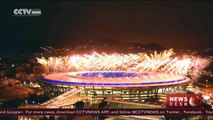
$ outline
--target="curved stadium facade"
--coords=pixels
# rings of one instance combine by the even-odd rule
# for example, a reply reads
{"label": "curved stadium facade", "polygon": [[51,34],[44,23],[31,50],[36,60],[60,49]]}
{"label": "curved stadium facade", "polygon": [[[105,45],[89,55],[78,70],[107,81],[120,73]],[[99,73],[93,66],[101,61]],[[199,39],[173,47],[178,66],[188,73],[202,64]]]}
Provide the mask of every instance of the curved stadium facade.
{"label": "curved stadium facade", "polygon": [[101,100],[105,98],[111,98],[120,100],[141,101],[153,98],[159,98],[160,95],[165,95],[165,93],[175,93],[184,92],[188,84],[191,82],[189,78],[182,76],[169,73],[144,73],[117,71],[101,71],[103,72],[96,71],[92,71],[88,72],[79,72],[59,73],[55,73],[47,75],[39,79],[44,90],[51,93],[55,96],[64,92],[77,88],[84,88],[80,93],[79,91],[80,96],[85,96],[91,98],[99,99]]}

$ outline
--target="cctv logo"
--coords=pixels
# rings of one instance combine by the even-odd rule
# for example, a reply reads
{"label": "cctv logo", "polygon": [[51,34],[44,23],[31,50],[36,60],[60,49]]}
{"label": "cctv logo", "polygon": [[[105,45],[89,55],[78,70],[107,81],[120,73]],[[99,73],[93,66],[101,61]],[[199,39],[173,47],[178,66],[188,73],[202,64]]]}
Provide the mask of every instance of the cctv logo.
{"label": "cctv logo", "polygon": [[40,16],[42,12],[41,11],[40,9],[28,9],[25,8],[21,9],[14,9],[13,14],[14,12],[14,16]]}

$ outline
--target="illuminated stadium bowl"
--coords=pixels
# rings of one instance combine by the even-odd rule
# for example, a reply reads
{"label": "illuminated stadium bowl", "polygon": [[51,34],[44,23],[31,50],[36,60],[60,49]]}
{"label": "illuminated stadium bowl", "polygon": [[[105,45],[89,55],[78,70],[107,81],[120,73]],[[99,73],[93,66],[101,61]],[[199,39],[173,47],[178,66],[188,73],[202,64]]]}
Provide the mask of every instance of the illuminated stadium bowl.
{"label": "illuminated stadium bowl", "polygon": [[175,85],[183,83],[189,82],[189,79],[183,76],[179,76],[169,75],[165,73],[140,73],[134,72],[114,71],[104,71],[102,72],[96,71],[88,72],[79,72],[59,73],[51,74],[44,77],[40,79],[41,81],[46,83],[58,85],[77,86],[86,86],[103,87],[107,86],[118,87],[116,86],[123,87],[140,87],[155,86],[157,87],[162,86]]}
{"label": "illuminated stadium bowl", "polygon": [[56,96],[60,93],[66,92],[76,88],[81,88],[84,90],[80,92],[80,95],[89,97],[90,98],[95,98],[101,100],[105,98],[109,98],[134,101],[139,101],[148,99],[152,98],[159,98],[159,96],[166,95],[163,93],[178,93],[186,91],[186,86],[190,83],[190,79],[186,77],[180,75],[176,75],[164,73],[141,73],[135,72],[113,71],[91,71],[89,72],[80,72],[58,73],[53,73],[40,78],[42,88],[47,92],[49,92]]}

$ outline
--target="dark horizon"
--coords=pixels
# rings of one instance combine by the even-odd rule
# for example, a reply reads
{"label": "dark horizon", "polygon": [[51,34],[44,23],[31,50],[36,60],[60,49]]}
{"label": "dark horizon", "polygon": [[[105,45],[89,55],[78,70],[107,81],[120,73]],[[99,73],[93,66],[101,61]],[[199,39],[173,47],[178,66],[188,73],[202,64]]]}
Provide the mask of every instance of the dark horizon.
{"label": "dark horizon", "polygon": [[[213,32],[213,2],[205,1],[158,1],[136,1],[132,2],[124,1],[114,1],[116,2],[108,1],[96,2],[92,1],[88,2],[66,1],[58,2],[60,1],[48,2],[49,1],[41,2],[29,2],[25,1],[19,2],[7,2],[5,1],[0,4],[1,17],[0,40],[1,38],[0,51],[27,51],[36,50],[41,46],[52,46],[56,47],[69,46],[73,46],[76,44],[83,44],[91,40],[99,42],[107,40],[113,40],[122,42],[146,44],[153,43],[166,48],[185,48],[189,49],[194,48],[212,48],[213,46],[212,42]],[[42,10],[42,15],[38,17],[17,17],[13,16],[13,10],[17,8],[30,8],[28,9],[38,8]]]}

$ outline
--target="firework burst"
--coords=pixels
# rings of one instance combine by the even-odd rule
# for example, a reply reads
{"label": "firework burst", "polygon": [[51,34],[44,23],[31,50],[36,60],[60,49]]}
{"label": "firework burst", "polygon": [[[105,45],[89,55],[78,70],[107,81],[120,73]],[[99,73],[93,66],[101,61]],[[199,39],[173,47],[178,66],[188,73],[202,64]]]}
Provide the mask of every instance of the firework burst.
{"label": "firework burst", "polygon": [[195,56],[189,55],[175,55],[174,51],[171,48],[170,50],[166,50],[160,53],[155,52],[152,54],[141,53],[133,54],[120,54],[116,53],[112,54],[108,54],[104,53],[100,54],[95,52],[91,54],[74,55],[62,57],[51,57],[47,58],[41,57],[42,58],[37,58],[38,63],[42,64],[48,72],[57,72],[90,71],[131,71],[144,73],[145,72],[164,72],[179,75],[194,74],[198,74],[200,70],[204,69],[209,63],[209,59],[200,58]]}

